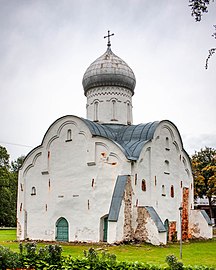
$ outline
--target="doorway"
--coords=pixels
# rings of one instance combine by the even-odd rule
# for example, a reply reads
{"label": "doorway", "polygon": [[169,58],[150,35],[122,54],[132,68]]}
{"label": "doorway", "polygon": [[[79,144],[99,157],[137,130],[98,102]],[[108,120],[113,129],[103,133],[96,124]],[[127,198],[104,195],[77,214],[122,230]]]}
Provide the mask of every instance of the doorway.
{"label": "doorway", "polygon": [[66,219],[62,217],[61,218],[60,217],[56,223],[56,240],[59,241],[67,242],[69,240],[68,231],[68,223]]}

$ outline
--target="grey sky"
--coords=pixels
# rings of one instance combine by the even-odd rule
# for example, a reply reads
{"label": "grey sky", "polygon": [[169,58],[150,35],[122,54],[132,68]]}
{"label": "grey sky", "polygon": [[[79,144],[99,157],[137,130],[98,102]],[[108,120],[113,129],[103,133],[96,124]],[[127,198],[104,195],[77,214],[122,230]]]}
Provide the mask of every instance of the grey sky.
{"label": "grey sky", "polygon": [[191,16],[187,0],[126,0],[122,1],[92,0],[24,0],[0,0],[0,31],[1,35],[0,50],[0,117],[1,121],[0,138],[0,144],[6,146],[13,160],[22,154],[26,154],[32,149],[1,142],[6,142],[23,145],[36,146],[40,144],[47,129],[57,118],[69,114],[85,117],[85,105],[86,101],[82,87],[82,77],[87,67],[98,57],[105,52],[107,40],[102,39],[109,29],[116,34],[111,40],[113,52],[126,61],[133,70],[135,74],[137,82],[133,99],[133,116],[135,124],[167,119],[173,122],[178,128],[182,136],[185,149],[190,154],[204,146],[216,147],[216,55],[210,60],[209,69],[205,70],[205,60],[208,54],[208,49],[216,46],[216,40],[211,37],[216,21],[216,2],[210,5],[208,14],[205,15],[199,24]]}

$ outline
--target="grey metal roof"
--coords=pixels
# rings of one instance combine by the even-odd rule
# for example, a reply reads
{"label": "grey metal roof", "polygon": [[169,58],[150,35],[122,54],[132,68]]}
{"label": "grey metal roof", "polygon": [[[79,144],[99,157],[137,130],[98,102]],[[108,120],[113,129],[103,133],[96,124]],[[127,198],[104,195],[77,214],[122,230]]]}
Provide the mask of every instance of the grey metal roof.
{"label": "grey metal roof", "polygon": [[213,225],[212,222],[209,217],[205,210],[200,210],[202,214],[206,221],[207,221],[208,225]]}
{"label": "grey metal roof", "polygon": [[110,221],[117,221],[119,216],[119,213],[122,201],[124,194],[124,192],[127,181],[128,176],[126,175],[120,175],[122,176],[118,176],[116,182],[114,190],[112,197],[112,199],[109,212],[108,219]]}
{"label": "grey metal roof", "polygon": [[134,95],[134,90],[136,82],[135,76],[131,68],[119,57],[114,54],[109,47],[108,47],[106,52],[98,58],[89,66],[84,74],[82,83],[84,88],[85,96],[88,90],[95,87],[106,86],[117,86],[124,87],[130,90]]}
{"label": "grey metal roof", "polygon": [[157,226],[158,232],[166,232],[166,230],[163,223],[162,222],[159,216],[155,210],[152,206],[145,206],[145,207],[150,215],[156,226]]}
{"label": "grey metal roof", "polygon": [[126,125],[106,124],[101,124],[85,119],[83,120],[89,128],[93,136],[101,136],[107,138],[111,140],[119,146],[120,146],[126,157],[130,160],[138,160],[140,153],[143,148],[144,144],[153,138],[154,133],[159,123],[159,121],[152,122],[144,124],[135,125],[131,125],[125,126]]}

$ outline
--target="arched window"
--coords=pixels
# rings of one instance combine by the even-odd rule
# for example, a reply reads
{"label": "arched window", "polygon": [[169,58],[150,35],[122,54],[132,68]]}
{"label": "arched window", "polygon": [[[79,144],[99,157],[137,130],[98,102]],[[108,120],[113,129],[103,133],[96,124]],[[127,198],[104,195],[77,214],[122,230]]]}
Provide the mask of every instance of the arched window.
{"label": "arched window", "polygon": [[99,102],[97,101],[95,101],[94,106],[94,121],[98,121],[98,108]]}
{"label": "arched window", "polygon": [[172,185],[171,184],[170,195],[173,199],[174,197],[174,186]]}
{"label": "arched window", "polygon": [[127,124],[130,125],[131,125],[132,120],[131,117],[131,108],[129,107],[131,107],[129,102],[127,102]]}
{"label": "arched window", "polygon": [[69,129],[67,131],[67,140],[65,141],[72,141],[72,131],[73,130]]}
{"label": "arched window", "polygon": [[165,148],[168,152],[170,149],[169,143],[169,139],[170,138],[166,137]]}
{"label": "arched window", "polygon": [[143,178],[142,183],[142,187],[141,185],[142,191],[146,191],[146,182]]}
{"label": "arched window", "polygon": [[36,189],[37,188],[33,187],[32,186],[31,195],[36,195]]}
{"label": "arched window", "polygon": [[165,169],[164,173],[166,174],[170,174],[169,173],[170,167],[169,169],[170,165],[169,167],[169,161],[167,160],[165,160],[165,168],[163,169]]}

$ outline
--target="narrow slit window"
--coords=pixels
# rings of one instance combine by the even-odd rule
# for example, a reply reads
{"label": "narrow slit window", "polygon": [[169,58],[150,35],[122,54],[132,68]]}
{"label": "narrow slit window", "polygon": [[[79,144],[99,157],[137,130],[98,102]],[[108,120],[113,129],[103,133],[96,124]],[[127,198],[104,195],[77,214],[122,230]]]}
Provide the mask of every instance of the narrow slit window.
{"label": "narrow slit window", "polygon": [[116,120],[116,100],[112,100],[112,119],[113,121]]}
{"label": "narrow slit window", "polygon": [[169,174],[170,166],[169,161],[167,160],[165,160],[165,168],[163,169],[165,169],[164,173],[167,174]]}
{"label": "narrow slit window", "polygon": [[171,187],[170,194],[173,199],[174,197],[174,186],[172,184]]}
{"label": "narrow slit window", "polygon": [[142,186],[141,189],[142,187],[142,191],[146,191],[146,180],[144,178],[142,181]]}
{"label": "narrow slit window", "polygon": [[137,175],[136,173],[134,178],[135,182],[135,185],[137,185]]}
{"label": "narrow slit window", "polygon": [[169,139],[170,138],[166,137],[165,148],[168,152],[170,149],[169,143]]}
{"label": "narrow slit window", "polygon": [[99,104],[97,100],[94,104],[94,121],[98,121],[98,106]]}
{"label": "narrow slit window", "polygon": [[165,187],[166,186],[162,185],[162,196],[166,196]]}
{"label": "narrow slit window", "polygon": [[127,106],[127,124],[130,125],[131,123],[131,111],[130,104],[128,101]]}

